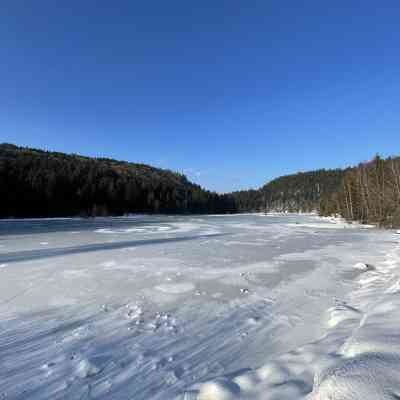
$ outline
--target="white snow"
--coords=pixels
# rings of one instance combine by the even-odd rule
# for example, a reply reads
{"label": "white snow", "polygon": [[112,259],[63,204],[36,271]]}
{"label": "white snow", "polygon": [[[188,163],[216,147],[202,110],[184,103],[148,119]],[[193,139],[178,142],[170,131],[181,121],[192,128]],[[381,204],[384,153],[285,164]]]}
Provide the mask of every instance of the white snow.
{"label": "white snow", "polygon": [[355,264],[354,264],[353,268],[356,269],[363,271],[366,271],[370,269],[373,269],[373,267],[365,263],[359,262]]}
{"label": "white snow", "polygon": [[115,218],[1,221],[0,286],[0,399],[38,399],[233,400],[372,400],[400,398],[400,296],[400,245],[396,232],[369,229],[334,218],[319,218],[314,215],[250,214],[246,215],[186,217],[145,215]]}
{"label": "white snow", "polygon": [[236,398],[240,393],[240,386],[234,382],[229,380],[224,380],[221,379],[203,383],[200,388],[198,398],[200,400],[230,400]]}
{"label": "white snow", "polygon": [[100,370],[88,360],[84,359],[79,362],[79,363],[76,369],[76,375],[81,378],[85,378],[93,376],[99,373]]}
{"label": "white snow", "polygon": [[179,294],[189,292],[195,289],[195,285],[193,283],[187,282],[185,283],[169,284],[165,284],[156,286],[156,289],[162,292],[173,294]]}

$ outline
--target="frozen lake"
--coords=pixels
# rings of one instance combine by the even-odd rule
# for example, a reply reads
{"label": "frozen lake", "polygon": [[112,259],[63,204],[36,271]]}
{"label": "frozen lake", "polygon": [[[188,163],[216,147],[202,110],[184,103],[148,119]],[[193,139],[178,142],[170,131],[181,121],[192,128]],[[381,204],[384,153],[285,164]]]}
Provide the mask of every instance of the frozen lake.
{"label": "frozen lake", "polygon": [[[308,215],[237,215],[233,216],[137,216],[121,218],[34,220],[0,220],[0,399],[156,399],[195,398],[195,391],[184,393],[206,380],[238,376],[260,367],[273,358],[320,337],[324,329],[323,321],[326,310],[344,299],[356,286],[359,273],[351,267],[361,261],[374,266],[393,245],[391,234]],[[312,381],[300,389],[304,395],[312,390]],[[254,398],[244,394],[236,398]]]}

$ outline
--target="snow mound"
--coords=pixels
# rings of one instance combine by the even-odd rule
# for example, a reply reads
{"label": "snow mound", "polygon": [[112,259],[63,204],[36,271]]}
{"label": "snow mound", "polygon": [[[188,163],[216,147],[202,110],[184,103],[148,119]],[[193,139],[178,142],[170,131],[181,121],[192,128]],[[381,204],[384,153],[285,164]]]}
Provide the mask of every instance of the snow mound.
{"label": "snow mound", "polygon": [[358,270],[365,271],[373,270],[375,268],[372,265],[360,262],[353,265],[353,268]]}
{"label": "snow mound", "polygon": [[224,380],[220,380],[210,381],[202,384],[198,396],[198,400],[231,400],[238,399],[240,392],[240,387],[235,383],[229,380]]}
{"label": "snow mound", "polygon": [[393,400],[400,398],[400,372],[398,368],[400,360],[398,356],[368,353],[351,359],[333,367],[329,368],[320,375],[315,377],[314,391],[306,398],[309,400],[364,400],[368,399]]}
{"label": "snow mound", "polygon": [[252,392],[256,386],[257,385],[259,384],[261,380],[255,372],[252,371],[238,376],[233,379],[233,382],[237,384],[242,392]]}
{"label": "snow mound", "polygon": [[290,378],[290,373],[288,369],[284,366],[279,366],[281,365],[272,362],[265,365],[257,370],[257,375],[261,381],[267,381],[271,384],[278,385],[283,383]]}
{"label": "snow mound", "polygon": [[87,359],[82,359],[79,363],[76,369],[76,376],[77,376],[83,379],[86,378],[96,375],[100,372],[100,369],[97,367]]}

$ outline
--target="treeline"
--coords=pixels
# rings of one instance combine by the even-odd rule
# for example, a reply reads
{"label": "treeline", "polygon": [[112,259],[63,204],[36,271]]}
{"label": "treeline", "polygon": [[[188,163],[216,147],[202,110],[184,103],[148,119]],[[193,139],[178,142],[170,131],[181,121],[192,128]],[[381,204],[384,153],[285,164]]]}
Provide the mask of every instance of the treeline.
{"label": "treeline", "polygon": [[353,168],[328,170],[324,169],[279,177],[256,190],[245,190],[223,195],[208,191],[191,182],[182,174],[145,165],[102,158],[93,158],[19,147],[9,144],[0,144],[0,218],[14,217],[101,216],[141,212],[150,213],[224,213],[272,211],[291,212],[308,212],[318,210],[321,215],[339,214],[347,219],[384,226],[400,226],[400,157],[383,159],[378,156]]}
{"label": "treeline", "polygon": [[86,157],[19,147],[9,144],[0,144],[0,217],[32,217],[121,215],[127,213],[143,212],[150,213],[226,213],[237,212],[233,195],[221,195],[207,191],[189,181],[184,175],[146,165],[118,161],[110,159]]}
{"label": "treeline", "polygon": [[338,191],[323,196],[321,200],[320,209],[320,213],[324,215],[339,214],[349,220],[355,220],[364,223],[372,223],[381,226],[386,226],[391,227],[400,226],[400,157],[383,159],[377,155],[372,161],[361,163],[356,167],[349,169],[345,174],[342,180]]}
{"label": "treeline", "polygon": [[319,208],[321,197],[338,191],[345,172],[340,169],[328,170],[323,169],[315,171],[304,172],[280,177],[271,181],[258,190],[251,190],[235,192],[233,194],[236,202],[236,206],[239,212],[250,211],[269,211],[292,212],[309,212],[318,210]]}

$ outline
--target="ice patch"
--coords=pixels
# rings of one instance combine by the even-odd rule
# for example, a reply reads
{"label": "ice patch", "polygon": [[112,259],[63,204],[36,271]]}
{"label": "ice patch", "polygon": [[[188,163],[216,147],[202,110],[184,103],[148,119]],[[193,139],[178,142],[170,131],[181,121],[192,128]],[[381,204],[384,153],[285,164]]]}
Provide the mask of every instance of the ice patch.
{"label": "ice patch", "polygon": [[113,260],[109,260],[111,261],[106,261],[100,264],[103,267],[107,268],[111,268],[117,265],[117,262]]}
{"label": "ice patch", "polygon": [[77,304],[78,300],[77,299],[73,297],[69,297],[61,295],[56,295],[48,300],[48,304],[51,306],[57,307],[64,306],[68,306],[72,305]]}
{"label": "ice patch", "polygon": [[[395,378],[390,382],[386,380],[386,366],[398,367],[387,359],[400,351],[399,317],[400,296],[399,254],[384,254],[397,240],[392,231],[324,230],[319,223],[331,225],[330,221],[291,215],[278,219],[252,215],[212,219],[206,215],[200,220],[187,216],[147,216],[130,224],[111,217],[74,223],[73,229],[79,229],[79,235],[68,235],[63,231],[29,232],[19,235],[3,234],[1,240],[11,254],[1,252],[2,263],[17,263],[19,257],[46,256],[2,271],[0,280],[1,346],[2,387],[0,399],[7,390],[7,398],[27,398],[34,400],[45,398],[122,398],[126,395],[137,400],[174,399],[187,388],[180,400],[223,399],[240,400],[305,400],[312,391],[312,399],[358,400],[357,381],[364,373],[361,365],[368,364],[376,376],[373,386],[386,389],[385,395],[372,389],[361,400],[394,399],[399,395],[393,388],[400,387]],[[48,249],[38,250],[38,242],[46,238],[53,246],[77,249],[77,253],[67,253],[57,257],[47,257]],[[167,241],[145,241],[131,253],[125,252],[130,240],[148,234],[171,238]],[[377,269],[363,273],[367,265],[356,271],[352,266],[359,260],[371,262]],[[385,368],[363,357],[368,354],[379,354]],[[217,240],[195,239],[211,232],[223,232]],[[100,237],[93,232],[99,226],[116,235]],[[359,358],[358,375],[346,363]],[[102,249],[102,240],[115,243],[116,247]],[[356,388],[353,397],[347,397],[346,386]],[[300,224],[315,225],[315,229],[303,229]],[[196,235],[183,235],[184,230],[195,230]],[[344,373],[331,373],[336,368]]]}
{"label": "ice patch", "polygon": [[287,226],[294,227],[318,229],[342,229],[351,227],[353,226],[345,223],[318,223],[314,224],[310,223],[297,223],[295,224],[287,224]]}
{"label": "ice patch", "polygon": [[180,294],[192,291],[195,289],[195,285],[190,282],[186,282],[184,283],[168,284],[164,284],[156,286],[155,289],[156,289],[162,292],[170,294]]}
{"label": "ice patch", "polygon": [[265,244],[265,243],[258,241],[253,242],[239,241],[225,241],[223,244],[226,246],[264,246]]}
{"label": "ice patch", "polygon": [[89,275],[87,270],[66,270],[62,272],[63,277],[68,278],[80,278],[85,277]]}

